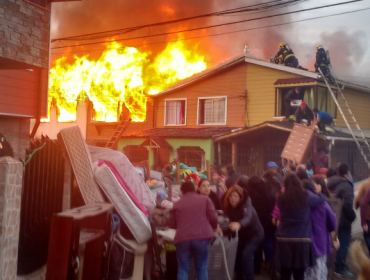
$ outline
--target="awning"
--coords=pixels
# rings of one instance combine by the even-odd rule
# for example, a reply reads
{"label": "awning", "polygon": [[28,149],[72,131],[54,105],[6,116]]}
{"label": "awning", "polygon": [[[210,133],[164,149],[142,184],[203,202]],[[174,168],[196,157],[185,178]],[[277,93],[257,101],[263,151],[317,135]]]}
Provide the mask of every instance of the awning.
{"label": "awning", "polygon": [[155,148],[165,148],[172,149],[172,147],[165,139],[158,137],[151,137],[147,139],[142,143],[141,142],[140,146],[149,146]]}
{"label": "awning", "polygon": [[316,85],[318,84],[317,80],[312,78],[306,77],[302,78],[297,78],[283,79],[279,79],[273,84],[277,87],[290,87],[299,86]]}

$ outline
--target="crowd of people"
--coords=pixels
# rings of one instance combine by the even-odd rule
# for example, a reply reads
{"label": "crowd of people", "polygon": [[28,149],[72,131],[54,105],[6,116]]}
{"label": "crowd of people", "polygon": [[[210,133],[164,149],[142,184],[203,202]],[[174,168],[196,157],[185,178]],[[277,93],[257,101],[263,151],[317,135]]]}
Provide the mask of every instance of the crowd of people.
{"label": "crowd of people", "polygon": [[[363,227],[365,240],[370,253],[370,236],[369,232],[370,210],[370,181],[362,186],[354,202],[353,181],[349,166],[345,163],[339,163],[335,169],[322,168],[327,163],[321,154],[322,150],[318,149],[315,165],[310,160],[305,164],[295,164],[284,159],[281,166],[274,162],[267,162],[266,170],[262,176],[253,175],[249,177],[235,171],[231,164],[219,169],[212,167],[211,178],[193,182],[189,181],[181,184],[182,196],[170,212],[168,223],[169,227],[177,229],[175,240],[178,268],[178,280],[188,279],[188,274],[191,256],[193,256],[198,280],[208,279],[207,268],[210,244],[214,237],[214,233],[230,238],[237,234],[239,238],[234,272],[237,280],[254,279],[254,275],[266,269],[271,275],[280,274],[281,280],[299,279],[328,280],[328,260],[333,248],[337,249],[335,263],[335,273],[340,276],[355,277],[348,269],[346,262],[351,236],[351,224],[357,218],[353,207],[361,207],[361,223]],[[340,218],[336,216],[327,200],[334,197],[339,198],[342,202]],[[222,229],[217,225],[218,215],[227,216],[230,222],[227,228]]]}

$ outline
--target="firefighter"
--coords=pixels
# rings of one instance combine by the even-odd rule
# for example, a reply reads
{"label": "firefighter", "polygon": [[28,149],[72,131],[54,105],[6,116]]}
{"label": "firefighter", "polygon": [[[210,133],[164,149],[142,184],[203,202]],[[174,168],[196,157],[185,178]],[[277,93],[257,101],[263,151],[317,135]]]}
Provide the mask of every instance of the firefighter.
{"label": "firefighter", "polygon": [[281,55],[285,66],[287,66],[304,70],[308,70],[299,65],[298,59],[296,58],[294,53],[292,49],[290,48],[288,44],[284,43],[280,43],[279,46],[280,49],[276,55],[275,58],[277,58]]}
{"label": "firefighter", "polygon": [[327,54],[325,50],[322,46],[323,45],[319,45],[317,46],[316,59],[315,68],[315,72],[319,72],[318,68],[319,69],[320,68],[324,75],[327,77],[330,75],[329,67],[330,63],[330,59],[327,56]]}

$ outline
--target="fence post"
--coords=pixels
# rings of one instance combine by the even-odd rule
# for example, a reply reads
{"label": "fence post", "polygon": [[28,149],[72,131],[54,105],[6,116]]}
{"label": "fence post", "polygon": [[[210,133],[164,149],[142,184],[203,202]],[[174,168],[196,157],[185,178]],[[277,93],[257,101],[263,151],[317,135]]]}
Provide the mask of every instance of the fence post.
{"label": "fence post", "polygon": [[206,160],[206,167],[208,181],[209,180],[213,179],[211,177],[210,165],[210,161],[208,160]]}
{"label": "fence post", "polygon": [[233,142],[232,143],[232,164],[235,170],[237,170],[237,163],[236,165],[237,161],[237,142],[235,141]]}
{"label": "fence post", "polygon": [[21,205],[22,180],[23,172],[23,165],[21,162],[9,157],[1,157],[0,160],[0,280],[13,280],[17,278],[18,247],[19,241],[20,211]]}

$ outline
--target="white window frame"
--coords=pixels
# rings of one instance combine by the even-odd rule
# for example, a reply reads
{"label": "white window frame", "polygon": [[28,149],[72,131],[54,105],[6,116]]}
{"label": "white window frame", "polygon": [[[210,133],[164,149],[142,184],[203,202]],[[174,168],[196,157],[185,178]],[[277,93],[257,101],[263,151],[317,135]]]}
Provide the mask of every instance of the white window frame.
{"label": "white window frame", "polygon": [[[226,125],[227,123],[227,96],[210,96],[208,97],[198,97],[197,114],[197,125],[204,126],[213,126]],[[225,99],[225,121],[222,123],[200,124],[200,100],[206,100],[208,99]]]}
{"label": "white window frame", "polygon": [[[186,126],[187,120],[187,98],[171,98],[169,99],[165,99],[164,102],[165,102],[164,107],[165,107],[164,112],[164,126]],[[185,120],[184,124],[167,124],[167,101],[185,101],[185,117],[184,115]]]}

